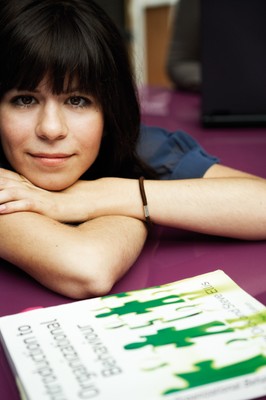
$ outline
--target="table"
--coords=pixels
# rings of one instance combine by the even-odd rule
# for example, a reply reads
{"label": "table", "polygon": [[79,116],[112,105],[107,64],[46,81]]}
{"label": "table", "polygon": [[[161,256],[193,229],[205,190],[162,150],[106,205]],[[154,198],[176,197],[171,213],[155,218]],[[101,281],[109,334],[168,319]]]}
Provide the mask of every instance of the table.
{"label": "table", "polygon": [[[266,242],[249,242],[208,236],[200,234],[156,226],[150,236],[139,258],[129,271],[113,288],[111,294],[161,284],[220,269],[226,273],[244,289],[260,301],[266,305]],[[252,172],[266,177],[266,130],[261,128],[251,129],[203,129],[199,124],[200,95],[176,93],[163,89],[142,89],[141,97],[142,105],[143,121],[148,124],[155,124],[171,129],[181,128],[193,134],[204,146],[207,150],[220,157],[225,164]],[[20,312],[33,307],[44,307],[71,302],[71,300],[55,293],[43,287],[17,268],[0,259],[0,316]],[[19,396],[11,373],[2,349],[0,349],[0,386],[1,400],[18,400]],[[156,105],[160,104],[155,115]]]}

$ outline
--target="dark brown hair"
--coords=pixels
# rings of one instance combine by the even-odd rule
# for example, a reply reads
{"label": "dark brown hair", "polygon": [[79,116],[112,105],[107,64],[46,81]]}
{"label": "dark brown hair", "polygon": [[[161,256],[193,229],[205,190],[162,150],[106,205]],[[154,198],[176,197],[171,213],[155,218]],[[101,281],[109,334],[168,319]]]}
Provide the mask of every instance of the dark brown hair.
{"label": "dark brown hair", "polygon": [[137,94],[126,47],[123,39],[113,22],[99,6],[90,0],[0,0],[0,49],[2,60],[0,64],[0,99],[9,89],[16,88],[20,90],[31,90],[35,89],[47,73],[51,80],[51,87],[54,93],[61,93],[64,89],[65,81],[67,75],[69,86],[78,77],[79,89],[94,96],[103,110],[105,123],[105,131],[99,154],[94,164],[84,176],[84,178],[92,179],[104,176],[136,177],[143,173],[151,177],[154,173],[143,164],[136,154],[136,146],[140,130],[140,113]]}

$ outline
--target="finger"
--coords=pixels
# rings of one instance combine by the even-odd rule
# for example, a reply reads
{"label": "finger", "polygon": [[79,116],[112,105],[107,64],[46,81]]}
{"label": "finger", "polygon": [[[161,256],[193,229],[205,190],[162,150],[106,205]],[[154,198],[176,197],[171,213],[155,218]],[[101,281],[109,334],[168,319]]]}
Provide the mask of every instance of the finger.
{"label": "finger", "polygon": [[22,178],[18,178],[10,176],[1,176],[0,174],[0,191],[5,189],[10,190],[15,193],[22,190],[28,190],[28,189],[33,187],[33,186]]}
{"label": "finger", "polygon": [[19,210],[33,210],[33,199],[30,197],[28,192],[23,188],[16,186],[17,187],[13,186],[7,187],[8,183],[5,188],[0,189],[0,203],[2,212],[13,212]]}
{"label": "finger", "polygon": [[9,214],[19,212],[33,211],[31,202],[30,202],[26,200],[19,200],[17,201],[12,201],[5,203],[0,204],[0,214]]}
{"label": "finger", "polygon": [[28,199],[30,198],[29,193],[29,191],[22,186],[18,185],[14,186],[14,183],[8,181],[4,181],[6,182],[0,180],[0,204],[16,200]]}

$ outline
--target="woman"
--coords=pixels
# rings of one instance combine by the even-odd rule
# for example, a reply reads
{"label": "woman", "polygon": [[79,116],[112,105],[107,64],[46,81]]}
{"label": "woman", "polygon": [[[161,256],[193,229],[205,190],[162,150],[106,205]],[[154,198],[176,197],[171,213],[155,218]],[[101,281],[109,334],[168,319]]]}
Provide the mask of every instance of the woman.
{"label": "woman", "polygon": [[[262,239],[266,238],[265,209],[265,180],[219,165],[217,159],[206,154],[190,136],[179,132],[173,134],[157,129],[140,128],[139,108],[125,48],[117,31],[107,16],[90,0],[0,0],[0,43],[2,56],[5,62],[0,64],[0,129],[1,151],[0,190],[0,256],[21,268],[50,289],[74,298],[84,298],[108,293],[112,286],[128,269],[139,255],[146,238],[145,218],[142,201],[147,196],[149,203],[145,209],[147,220],[150,212],[153,222],[212,234],[249,239]],[[137,179],[142,175],[151,179],[144,181]],[[165,155],[171,147],[171,156]]]}

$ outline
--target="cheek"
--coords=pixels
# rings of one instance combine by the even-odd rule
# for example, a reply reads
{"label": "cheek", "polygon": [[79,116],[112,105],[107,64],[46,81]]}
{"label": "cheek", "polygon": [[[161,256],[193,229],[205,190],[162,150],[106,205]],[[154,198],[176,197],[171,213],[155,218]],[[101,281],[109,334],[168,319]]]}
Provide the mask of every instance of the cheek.
{"label": "cheek", "polygon": [[98,152],[99,149],[101,144],[102,138],[102,132],[97,133],[96,135],[95,131],[93,134],[88,135],[86,139],[82,138],[81,142],[82,148],[83,149],[88,153],[90,154],[92,152]]}
{"label": "cheek", "polygon": [[0,126],[1,142],[4,150],[9,147],[13,145],[11,144],[16,140],[16,136],[14,134],[13,125],[11,130],[11,125],[9,120],[10,119],[1,115],[0,118]]}
{"label": "cheek", "polygon": [[97,155],[102,141],[104,127],[103,118],[99,116],[98,118],[94,118],[94,119],[84,126],[84,129],[79,131],[80,133],[78,139],[82,152],[91,158],[91,157],[96,158]]}
{"label": "cheek", "polygon": [[29,139],[29,135],[28,122],[23,120],[18,121],[18,118],[11,117],[8,115],[0,116],[0,137],[2,149],[5,156],[8,161],[15,170],[21,170],[23,163],[23,151],[27,145]]}
{"label": "cheek", "polygon": [[23,145],[24,141],[22,136],[21,138],[21,134],[14,132],[14,130],[2,130],[1,128],[1,134],[0,132],[1,138],[1,142],[3,150],[8,160],[12,163],[12,159],[13,159],[17,158],[19,154],[21,149],[23,148]]}
{"label": "cheek", "polygon": [[16,148],[22,144],[25,140],[25,138],[27,135],[28,129],[24,126],[23,121],[19,120],[16,118],[1,115],[0,118],[0,129],[1,141],[4,148]]}

